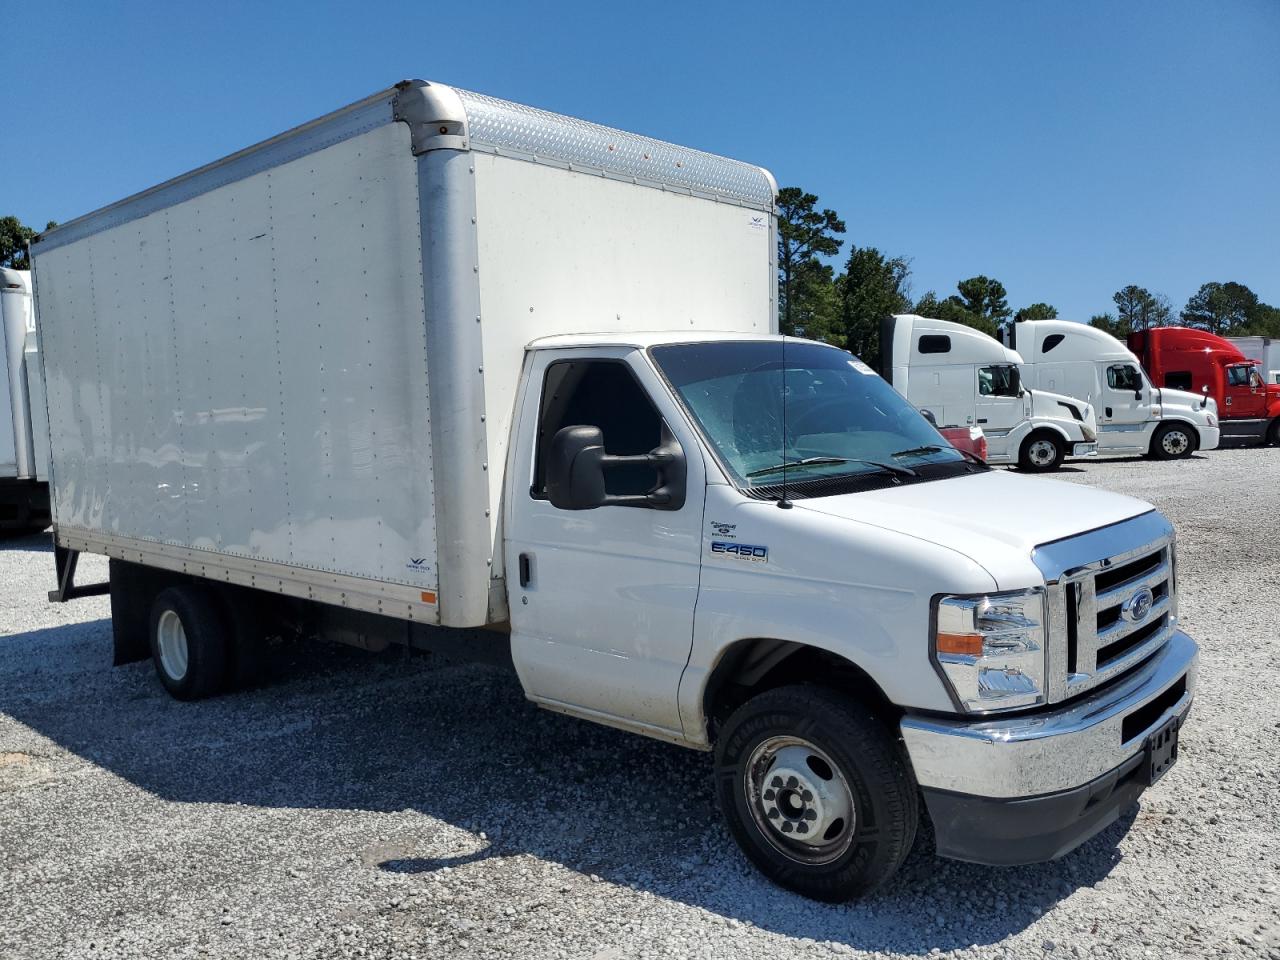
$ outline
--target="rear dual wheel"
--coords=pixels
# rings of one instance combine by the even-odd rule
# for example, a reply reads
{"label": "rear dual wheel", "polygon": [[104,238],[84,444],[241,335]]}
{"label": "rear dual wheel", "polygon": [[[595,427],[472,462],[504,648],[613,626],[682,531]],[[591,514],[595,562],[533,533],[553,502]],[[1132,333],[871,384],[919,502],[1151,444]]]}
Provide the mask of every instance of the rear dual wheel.
{"label": "rear dual wheel", "polygon": [[815,899],[838,902],[866,894],[888,879],[900,867],[914,841],[919,815],[917,789],[900,745],[885,724],[857,701],[825,688],[798,685],[774,689],[756,696],[733,713],[718,740],[716,749],[717,797],[729,829],[749,859],[773,882]]}
{"label": "rear dual wheel", "polygon": [[251,686],[258,680],[262,669],[263,622],[253,598],[225,595],[216,588],[191,582],[163,589],[154,599],[150,613],[149,643],[157,675],[168,692],[178,700],[195,700],[217,695],[235,687]]}

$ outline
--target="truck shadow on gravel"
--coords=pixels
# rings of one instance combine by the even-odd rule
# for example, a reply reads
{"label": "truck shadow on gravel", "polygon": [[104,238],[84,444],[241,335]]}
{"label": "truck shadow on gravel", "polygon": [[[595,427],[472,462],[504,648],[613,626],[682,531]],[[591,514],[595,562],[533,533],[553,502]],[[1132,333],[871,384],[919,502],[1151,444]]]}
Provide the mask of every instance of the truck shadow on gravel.
{"label": "truck shadow on gravel", "polygon": [[[1104,878],[1121,857],[1115,847],[1133,814],[1061,862],[1024,868],[992,869],[935,858],[927,824],[906,867],[888,888],[862,903],[834,906],[811,902],[770,885],[746,863],[723,828],[713,799],[709,756],[539,710],[524,700],[514,674],[491,666],[459,665],[399,651],[378,655],[317,645],[290,645],[272,652],[274,684],[200,703],[175,703],[160,689],[149,662],[110,670],[110,622],[105,619],[0,638],[0,710],[68,750],[165,801],[376,812],[418,811],[459,830],[399,828],[388,844],[377,842],[386,824],[370,823],[368,845],[356,851],[372,869],[415,877],[450,866],[451,885],[490,883],[503,859],[526,855],[788,936],[910,954],[994,943],[1024,929],[1063,898]],[[592,887],[575,888],[564,897],[590,896]]]}

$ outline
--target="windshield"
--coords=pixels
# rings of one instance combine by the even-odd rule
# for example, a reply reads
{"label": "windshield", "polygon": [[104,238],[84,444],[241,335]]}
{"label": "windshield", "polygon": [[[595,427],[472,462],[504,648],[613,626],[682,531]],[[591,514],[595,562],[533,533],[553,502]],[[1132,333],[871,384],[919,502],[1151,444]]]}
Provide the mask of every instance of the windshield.
{"label": "windshield", "polygon": [[785,386],[780,340],[683,344],[653,347],[653,358],[695,420],[721,460],[741,486],[771,486],[780,482],[783,463],[789,481],[875,473],[917,477],[915,468],[925,464],[965,462],[925,418],[866,365],[842,350],[809,342],[786,342]]}

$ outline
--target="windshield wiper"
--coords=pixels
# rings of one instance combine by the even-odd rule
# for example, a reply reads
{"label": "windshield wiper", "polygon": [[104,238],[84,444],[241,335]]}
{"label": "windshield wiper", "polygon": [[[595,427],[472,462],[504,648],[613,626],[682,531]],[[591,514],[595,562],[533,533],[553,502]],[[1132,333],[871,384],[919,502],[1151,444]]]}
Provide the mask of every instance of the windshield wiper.
{"label": "windshield wiper", "polygon": [[[890,455],[896,458],[915,455],[922,455],[942,452],[948,448],[933,445],[928,445],[895,452]],[[989,468],[989,464],[980,457],[970,451],[955,447],[950,447],[956,452],[973,462]]]}
{"label": "windshield wiper", "polygon": [[849,458],[822,456],[815,456],[787,462],[749,472],[745,475],[749,478],[753,478],[779,472],[793,468],[812,465],[817,465],[851,463],[861,463],[868,464],[877,468],[881,471],[900,476],[918,476],[917,472],[909,468],[860,458]]}

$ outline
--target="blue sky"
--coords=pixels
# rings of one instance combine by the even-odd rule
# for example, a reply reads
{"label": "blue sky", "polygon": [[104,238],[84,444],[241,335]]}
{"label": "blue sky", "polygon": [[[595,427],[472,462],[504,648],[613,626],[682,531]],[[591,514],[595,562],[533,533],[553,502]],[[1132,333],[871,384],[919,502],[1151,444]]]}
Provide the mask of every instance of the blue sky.
{"label": "blue sky", "polygon": [[69,219],[411,76],[435,79],[759,163],[773,170],[781,185],[802,185],[847,219],[850,240],[913,258],[914,292],[950,293],[960,278],[983,272],[1004,282],[1013,308],[1044,299],[1073,319],[1111,308],[1111,293],[1134,282],[1168,295],[1178,308],[1203,281],[1238,280],[1280,305],[1280,0],[1125,2],[994,0],[830,4],[686,3],[682,4],[310,3],[110,4],[43,1],[5,23],[7,115],[0,137],[0,214],[15,213],[31,225]]}

